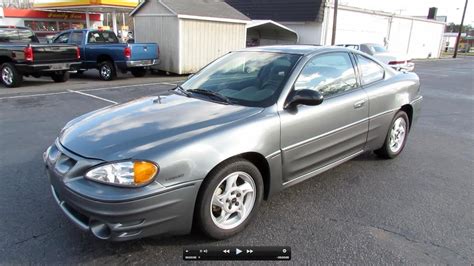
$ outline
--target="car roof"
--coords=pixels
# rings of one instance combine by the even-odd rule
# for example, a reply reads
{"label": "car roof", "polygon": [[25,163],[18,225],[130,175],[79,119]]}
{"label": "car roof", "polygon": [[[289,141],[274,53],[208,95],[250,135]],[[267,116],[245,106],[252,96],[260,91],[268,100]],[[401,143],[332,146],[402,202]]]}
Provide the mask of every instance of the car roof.
{"label": "car roof", "polygon": [[329,51],[353,51],[343,47],[330,46],[308,45],[276,45],[272,46],[262,46],[246,48],[239,51],[253,51],[268,52],[281,53],[296,54],[305,55]]}

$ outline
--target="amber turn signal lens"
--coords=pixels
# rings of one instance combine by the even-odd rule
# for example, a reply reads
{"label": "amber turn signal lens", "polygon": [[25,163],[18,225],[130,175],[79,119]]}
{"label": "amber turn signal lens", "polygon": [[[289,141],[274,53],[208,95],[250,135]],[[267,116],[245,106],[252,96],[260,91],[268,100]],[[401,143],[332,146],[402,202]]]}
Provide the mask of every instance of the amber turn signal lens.
{"label": "amber turn signal lens", "polygon": [[134,172],[134,181],[136,185],[147,183],[156,175],[158,171],[158,167],[154,164],[149,162],[143,161],[135,161],[133,166]]}

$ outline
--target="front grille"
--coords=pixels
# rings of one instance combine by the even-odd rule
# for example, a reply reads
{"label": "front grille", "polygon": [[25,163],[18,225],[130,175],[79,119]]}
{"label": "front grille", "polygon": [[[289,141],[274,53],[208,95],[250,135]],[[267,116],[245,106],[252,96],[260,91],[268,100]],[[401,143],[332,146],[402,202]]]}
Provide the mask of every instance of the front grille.
{"label": "front grille", "polygon": [[74,166],[77,162],[77,161],[69,157],[65,154],[60,151],[56,146],[57,145],[52,145],[47,156],[48,159],[54,167],[55,170],[59,173],[63,175],[69,172]]}
{"label": "front grille", "polygon": [[64,154],[61,154],[59,158],[55,164],[55,170],[62,174],[65,174],[78,162],[71,158],[70,158]]}

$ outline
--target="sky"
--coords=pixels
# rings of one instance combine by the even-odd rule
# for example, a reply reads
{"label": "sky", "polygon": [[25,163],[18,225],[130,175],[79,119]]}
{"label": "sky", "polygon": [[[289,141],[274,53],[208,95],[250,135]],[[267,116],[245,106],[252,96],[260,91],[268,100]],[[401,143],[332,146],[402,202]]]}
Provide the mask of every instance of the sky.
{"label": "sky", "polygon": [[[339,0],[340,5],[341,4],[363,8],[378,10],[405,15],[420,16],[424,16],[428,14],[428,9],[431,7],[437,7],[438,9],[437,16],[447,16],[448,23],[452,22],[456,24],[460,24],[465,3],[465,0]],[[474,26],[474,0],[471,0],[468,4],[464,24],[470,24]]]}

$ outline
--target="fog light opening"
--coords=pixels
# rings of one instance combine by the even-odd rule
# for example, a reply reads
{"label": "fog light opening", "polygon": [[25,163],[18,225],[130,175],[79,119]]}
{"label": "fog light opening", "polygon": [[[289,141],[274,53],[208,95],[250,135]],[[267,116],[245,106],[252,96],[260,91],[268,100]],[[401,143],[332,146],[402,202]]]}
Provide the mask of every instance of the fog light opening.
{"label": "fog light opening", "polygon": [[95,237],[105,240],[110,238],[111,234],[111,231],[109,227],[104,223],[96,220],[92,220],[89,225],[91,231]]}

